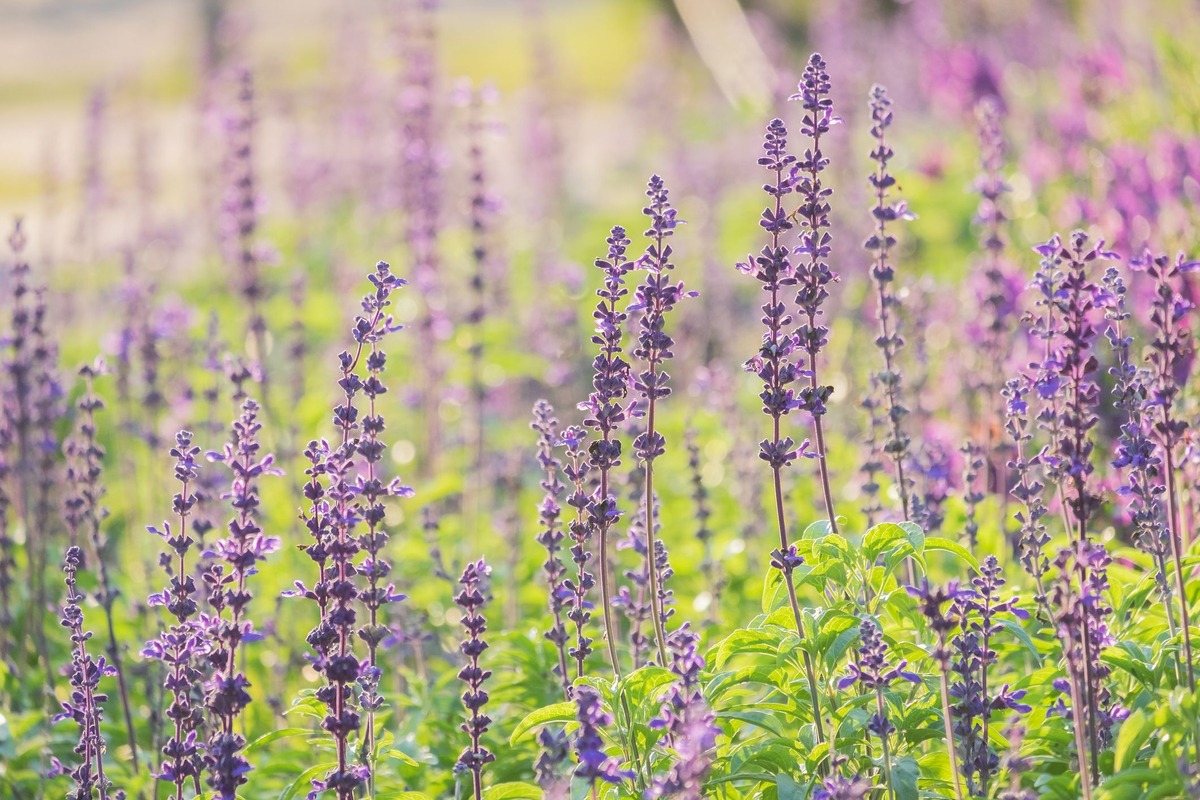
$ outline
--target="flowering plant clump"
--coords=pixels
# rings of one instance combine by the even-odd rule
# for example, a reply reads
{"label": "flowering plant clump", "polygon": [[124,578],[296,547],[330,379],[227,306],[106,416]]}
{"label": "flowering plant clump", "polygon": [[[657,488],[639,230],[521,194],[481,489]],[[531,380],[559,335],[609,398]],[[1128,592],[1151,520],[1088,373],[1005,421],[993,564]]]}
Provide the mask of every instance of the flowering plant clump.
{"label": "flowering plant clump", "polygon": [[[193,27],[202,37],[169,55],[176,92],[154,91],[124,64],[117,93],[108,64],[129,15],[72,27],[70,47],[43,14],[19,14],[25,91],[0,91],[14,159],[0,179],[0,207],[20,212],[0,260],[0,798],[231,800],[1042,800],[1200,797],[1200,713],[1194,644],[1200,531],[1200,390],[1195,379],[1200,226],[1200,129],[1193,46],[1200,8],[1116,0],[1026,4],[1019,16],[951,3],[632,3],[492,3],[481,16],[408,0],[336,10],[320,31],[302,14],[286,27],[258,25],[256,4],[206,3],[203,26],[175,26],[166,7],[151,61]],[[70,72],[98,82],[74,116]],[[48,118],[65,128],[52,137],[25,127]]]}

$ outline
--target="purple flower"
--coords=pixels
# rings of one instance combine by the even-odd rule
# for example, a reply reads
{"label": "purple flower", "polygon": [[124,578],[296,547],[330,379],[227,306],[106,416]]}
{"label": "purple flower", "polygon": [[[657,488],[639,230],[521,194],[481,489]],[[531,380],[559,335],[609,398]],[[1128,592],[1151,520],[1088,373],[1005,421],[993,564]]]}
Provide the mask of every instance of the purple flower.
{"label": "purple flower", "polygon": [[201,449],[193,444],[191,432],[181,431],[176,434],[174,447],[168,452],[175,458],[174,477],[181,489],[173,496],[172,507],[175,524],[163,522],[161,530],[152,526],[147,529],[162,539],[170,550],[159,559],[168,577],[168,585],[163,591],[149,596],[150,605],[163,606],[175,619],[174,623],[156,639],[149,641],[141,653],[145,656],[160,661],[168,671],[164,686],[172,695],[168,715],[174,729],[162,749],[162,759],[157,776],[160,780],[173,784],[176,798],[181,798],[188,783],[199,793],[203,760],[198,738],[204,719],[202,706],[193,701],[204,675],[196,664],[208,655],[212,645],[196,616],[198,607],[195,596],[198,590],[186,559],[195,542],[187,526],[197,499],[191,487],[198,481],[200,470],[196,457]]}
{"label": "purple flower", "polygon": [[597,546],[600,558],[601,606],[610,661],[615,674],[620,673],[615,630],[611,617],[612,597],[608,561],[610,528],[620,517],[615,496],[610,489],[611,470],[621,465],[622,446],[618,434],[623,423],[636,412],[635,404],[626,402],[631,376],[630,366],[622,356],[622,329],[628,315],[618,304],[629,294],[624,285],[626,275],[633,267],[625,255],[630,242],[623,227],[617,226],[609,232],[607,258],[596,260],[595,265],[604,272],[603,286],[595,292],[600,299],[593,314],[596,323],[592,342],[600,348],[594,360],[593,390],[580,408],[588,414],[583,424],[597,433],[598,437],[589,448],[589,464],[598,471],[599,481],[587,507],[588,523],[597,535]]}
{"label": "purple flower", "polygon": [[913,218],[903,201],[889,202],[889,193],[897,182],[887,169],[894,153],[886,141],[886,132],[893,120],[892,104],[884,87],[877,85],[871,91],[870,106],[874,144],[870,157],[877,166],[868,179],[876,197],[872,212],[875,228],[862,246],[874,257],[871,273],[875,283],[879,329],[875,342],[883,357],[883,369],[874,375],[874,383],[881,389],[885,403],[885,415],[889,423],[888,437],[883,446],[883,452],[891,458],[895,471],[895,484],[900,497],[902,515],[905,522],[910,519],[911,478],[904,473],[909,457],[910,438],[906,435],[903,422],[909,412],[902,402],[902,379],[899,362],[899,354],[904,342],[899,329],[900,300],[893,290],[895,271],[890,261],[890,251],[897,241],[888,229],[888,223]]}
{"label": "purple flower", "polygon": [[652,561],[656,556],[654,516],[653,461],[665,452],[666,439],[656,427],[656,403],[671,394],[665,365],[673,356],[674,339],[664,330],[667,317],[679,301],[697,293],[684,291],[684,283],[671,280],[673,248],[667,241],[681,221],[670,204],[667,190],[659,175],[653,175],[648,182],[646,194],[651,200],[642,212],[651,219],[651,224],[644,234],[650,241],[639,263],[645,274],[626,310],[640,312],[637,322],[638,343],[632,354],[643,361],[644,369],[632,376],[631,385],[642,396],[645,406],[646,429],[634,438],[633,450],[645,467],[644,509],[646,542],[644,555],[649,581],[652,618],[660,663],[666,662],[665,634],[658,582],[658,570]]}
{"label": "purple flower", "polygon": [[103,761],[106,744],[101,728],[103,705],[108,697],[99,690],[100,680],[104,677],[116,675],[115,669],[108,665],[103,657],[94,660],[87,650],[87,643],[92,634],[84,629],[84,616],[81,604],[84,598],[77,589],[77,576],[83,561],[83,551],[77,546],[72,545],[67,549],[63,567],[67,591],[60,622],[70,633],[72,658],[69,676],[71,691],[68,699],[61,702],[62,711],[52,719],[56,722],[71,718],[78,726],[80,731],[79,742],[74,751],[83,759],[74,769],[68,770],[76,788],[71,797],[91,798],[95,788],[102,800],[107,797],[112,784],[105,776]]}
{"label": "purple flower", "polygon": [[538,461],[544,473],[540,486],[545,494],[537,507],[541,528],[536,540],[546,550],[547,556],[542,565],[548,588],[549,605],[553,621],[550,629],[543,636],[555,645],[558,656],[558,663],[555,670],[559,677],[566,699],[570,698],[571,678],[568,672],[566,644],[569,638],[563,621],[566,599],[572,594],[564,585],[566,570],[559,555],[565,535],[562,529],[559,499],[566,490],[558,476],[563,464],[553,455],[558,423],[552,407],[546,400],[539,400],[534,404],[532,428],[538,433]]}
{"label": "purple flower", "polygon": [[699,800],[703,795],[703,786],[712,764],[712,751],[721,732],[701,690],[700,679],[705,663],[698,651],[699,636],[690,630],[690,624],[686,623],[670,635],[669,642],[672,655],[671,670],[678,678],[664,696],[659,717],[651,721],[650,728],[663,732],[663,742],[674,751],[674,758],[667,774],[656,778],[644,796],[650,800],[662,797],[678,797],[687,800]]}
{"label": "purple flower", "polygon": [[586,433],[582,428],[571,426],[562,431],[561,444],[565,446],[567,457],[564,472],[574,489],[568,496],[567,504],[576,510],[575,518],[568,523],[568,533],[573,543],[570,552],[576,567],[576,576],[564,578],[562,585],[570,594],[572,605],[566,616],[576,627],[576,644],[567,651],[576,661],[576,677],[583,677],[586,657],[592,652],[592,639],[584,632],[591,619],[592,602],[586,598],[595,585],[594,575],[586,568],[593,556],[590,549],[592,529],[588,522],[586,510],[591,502],[587,488],[587,477],[591,467],[583,449]]}
{"label": "purple flower", "polygon": [[632,777],[632,772],[621,770],[619,760],[604,753],[604,744],[601,731],[613,722],[612,716],[603,709],[600,696],[595,688],[585,684],[577,687],[574,693],[579,727],[576,733],[574,747],[578,761],[574,775],[587,782],[589,787],[593,787],[597,780],[615,784]]}
{"label": "purple flower", "polygon": [[228,537],[216,541],[213,546],[215,560],[204,572],[208,601],[214,615],[205,621],[210,642],[207,658],[211,671],[204,685],[206,707],[216,722],[207,744],[204,760],[209,773],[208,783],[222,800],[233,800],[252,767],[241,753],[246,739],[235,730],[236,722],[251,701],[248,678],[238,669],[240,648],[244,642],[259,638],[246,614],[251,597],[247,579],[258,572],[258,564],[279,548],[280,540],[263,534],[257,518],[259,504],[258,483],[260,477],[283,474],[274,464],[274,455],[260,456],[258,405],[253,399],[245,399],[240,416],[231,427],[231,439],[220,452],[208,452],[209,460],[224,463],[232,475],[230,490],[222,497],[229,500],[235,514],[228,524]]}
{"label": "purple flower", "polygon": [[470,736],[471,743],[459,757],[458,764],[472,773],[475,800],[482,798],[482,770],[485,765],[495,760],[495,756],[481,744],[482,737],[487,731],[492,719],[481,712],[490,697],[482,685],[493,672],[480,667],[479,658],[488,646],[483,636],[488,623],[481,612],[486,603],[484,585],[491,573],[491,569],[482,559],[467,565],[459,581],[462,588],[453,601],[464,611],[460,620],[467,635],[459,647],[467,661],[457,676],[467,687],[461,698],[468,713],[467,721],[460,727]]}
{"label": "purple flower", "polygon": [[1006,419],[1005,428],[1015,446],[1015,454],[1007,467],[1016,473],[1017,480],[1010,492],[1024,507],[1013,514],[1020,527],[1020,560],[1027,573],[1033,577],[1037,586],[1036,602],[1041,606],[1046,607],[1046,594],[1043,577],[1050,567],[1045,548],[1051,538],[1042,520],[1048,512],[1044,499],[1044,484],[1034,476],[1034,470],[1041,462],[1039,455],[1029,455],[1026,449],[1033,437],[1029,415],[1029,406],[1026,396],[1030,389],[1028,379],[1009,379],[1002,393],[1006,401]]}

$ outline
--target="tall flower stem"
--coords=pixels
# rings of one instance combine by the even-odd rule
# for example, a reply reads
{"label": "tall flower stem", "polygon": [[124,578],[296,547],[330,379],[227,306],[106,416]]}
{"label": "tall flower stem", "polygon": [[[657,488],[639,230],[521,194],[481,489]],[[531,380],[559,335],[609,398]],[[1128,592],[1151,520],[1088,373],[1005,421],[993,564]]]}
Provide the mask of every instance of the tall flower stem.
{"label": "tall flower stem", "polygon": [[607,258],[596,259],[595,265],[605,272],[603,286],[595,292],[600,299],[593,314],[596,324],[592,342],[600,347],[594,361],[593,390],[580,408],[589,413],[583,423],[601,436],[589,449],[589,463],[599,472],[599,487],[588,507],[590,522],[597,534],[598,542],[602,613],[609,659],[615,675],[620,678],[621,670],[616,645],[609,541],[612,525],[620,516],[610,485],[611,471],[621,464],[622,445],[617,433],[630,414],[625,404],[629,383],[630,366],[622,357],[622,330],[627,314],[617,305],[628,293],[623,281],[632,266],[625,255],[630,242],[623,227],[614,226],[609,233]]}
{"label": "tall flower stem", "polygon": [[825,433],[822,419],[834,387],[820,384],[818,354],[828,341],[828,328],[819,323],[823,305],[829,296],[828,285],[838,280],[837,274],[831,271],[826,260],[831,252],[831,242],[828,199],[833,190],[824,186],[820,175],[830,163],[821,150],[821,137],[842,120],[832,114],[831,86],[824,59],[815,52],[810,58],[797,91],[790,99],[801,101],[805,110],[800,131],[811,140],[811,145],[792,168],[792,183],[803,199],[795,214],[801,221],[800,245],[793,252],[808,259],[797,266],[796,276],[799,287],[796,300],[804,319],[796,331],[797,344],[807,355],[808,386],[799,393],[797,407],[811,414],[824,504],[831,531],[837,533],[838,527],[830,483]]}
{"label": "tall flower stem", "polygon": [[673,249],[666,241],[680,222],[669,201],[667,189],[659,175],[653,175],[648,182],[646,194],[651,200],[642,213],[652,220],[644,235],[651,241],[639,262],[646,273],[626,311],[638,311],[638,345],[633,354],[644,361],[644,369],[632,379],[633,388],[641,394],[646,404],[646,429],[633,442],[634,451],[644,465],[644,513],[646,545],[645,559],[652,617],[660,667],[667,664],[665,619],[656,561],[655,526],[654,461],[665,452],[666,439],[656,428],[657,401],[670,395],[669,376],[664,366],[672,356],[673,338],[664,330],[667,315],[681,299],[695,294],[684,291],[683,283],[670,281]]}

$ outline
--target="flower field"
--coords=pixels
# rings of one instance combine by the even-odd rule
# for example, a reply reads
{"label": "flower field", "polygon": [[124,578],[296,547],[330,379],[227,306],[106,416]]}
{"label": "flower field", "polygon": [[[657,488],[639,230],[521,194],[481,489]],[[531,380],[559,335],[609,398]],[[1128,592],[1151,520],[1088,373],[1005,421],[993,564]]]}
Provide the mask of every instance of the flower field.
{"label": "flower field", "polygon": [[87,10],[32,0],[12,8],[19,47],[0,60],[0,135],[12,157],[0,172],[0,590],[0,797],[34,799],[699,800],[1122,800],[1200,797],[1200,394],[1194,382],[1200,239],[1200,9],[1178,0],[784,2],[780,0],[299,1],[288,20],[270,2],[104,3]]}

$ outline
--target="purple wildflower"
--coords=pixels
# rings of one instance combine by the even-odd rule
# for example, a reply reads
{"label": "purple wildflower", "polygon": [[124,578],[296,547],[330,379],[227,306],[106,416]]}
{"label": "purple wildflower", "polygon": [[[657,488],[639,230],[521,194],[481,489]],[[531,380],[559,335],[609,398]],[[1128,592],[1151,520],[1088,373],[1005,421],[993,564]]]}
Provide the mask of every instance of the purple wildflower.
{"label": "purple wildflower", "polygon": [[1005,727],[1004,734],[1009,743],[1009,750],[1000,758],[1000,767],[1008,772],[1009,781],[1006,787],[997,796],[997,800],[1037,800],[1038,794],[1035,790],[1022,788],[1021,783],[1022,775],[1033,768],[1032,761],[1020,754],[1020,748],[1024,738],[1025,728],[1020,722],[1018,716],[1014,715]]}
{"label": "purple wildflower", "polygon": [[207,654],[210,646],[195,618],[199,607],[194,597],[198,588],[185,558],[195,543],[187,527],[196,499],[191,487],[197,482],[200,470],[195,458],[201,449],[194,445],[190,431],[179,431],[170,452],[175,459],[174,476],[181,489],[173,496],[172,509],[176,525],[164,521],[161,530],[151,526],[148,530],[163,539],[170,551],[160,556],[160,562],[169,578],[167,588],[149,597],[150,604],[164,607],[176,620],[158,638],[147,643],[142,655],[162,662],[169,671],[164,687],[172,694],[167,714],[173,725],[173,730],[162,750],[163,759],[156,778],[174,785],[174,798],[182,800],[188,782],[199,793],[203,765],[198,738],[203,719],[203,709],[192,701],[202,679],[202,673],[194,664]]}
{"label": "purple wildflower", "polygon": [[949,687],[950,659],[952,652],[948,645],[948,636],[960,623],[960,601],[974,593],[959,587],[958,581],[951,581],[943,587],[931,586],[924,577],[919,586],[906,586],[908,593],[918,600],[918,609],[925,618],[935,636],[935,645],[930,654],[938,668],[941,694],[943,719],[956,799],[962,800],[963,796],[960,771],[953,729],[953,717]]}
{"label": "purple wildflower", "polygon": [[1014,459],[1008,462],[1009,469],[1015,472],[1017,479],[1011,493],[1024,507],[1013,514],[1020,527],[1019,552],[1021,562],[1027,573],[1034,578],[1037,588],[1036,603],[1045,609],[1047,600],[1043,577],[1049,569],[1049,560],[1044,550],[1051,538],[1042,520],[1048,512],[1044,500],[1044,484],[1034,476],[1034,468],[1041,464],[1041,454],[1028,455],[1026,448],[1033,437],[1030,426],[1028,394],[1031,389],[1030,382],[1024,379],[1009,379],[1002,393],[1006,403],[1006,429],[1015,446]]}
{"label": "purple wildflower", "polygon": [[615,784],[633,775],[620,769],[619,761],[605,753],[601,730],[614,722],[612,716],[603,709],[599,693],[591,686],[585,684],[577,687],[574,693],[579,725],[576,735],[574,747],[579,762],[573,775],[587,782],[589,788],[593,788],[597,780]]}
{"label": "purple wildflower", "polygon": [[612,525],[620,518],[615,496],[610,490],[611,471],[621,464],[622,445],[618,435],[621,426],[633,412],[632,404],[626,403],[630,377],[630,366],[622,356],[622,328],[628,314],[617,305],[628,293],[624,279],[632,267],[625,254],[630,242],[623,227],[616,226],[609,232],[607,257],[596,260],[595,265],[604,272],[603,286],[595,292],[599,299],[592,317],[596,320],[592,342],[600,348],[593,362],[593,390],[580,406],[587,414],[583,424],[597,433],[598,437],[589,447],[589,463],[599,474],[598,486],[588,506],[589,524],[596,533],[600,564],[601,606],[610,662],[616,675],[620,674],[615,631],[612,619],[612,592],[608,554],[608,539]]}
{"label": "purple wildflower", "polygon": [[819,322],[832,283],[840,279],[827,264],[831,249],[829,198],[833,190],[823,185],[822,174],[830,163],[821,148],[822,137],[842,120],[834,115],[826,64],[819,54],[812,53],[796,93],[788,99],[801,101],[804,109],[801,132],[812,141],[803,156],[791,165],[790,184],[803,197],[795,214],[801,221],[800,244],[793,249],[794,254],[806,257],[795,267],[795,279],[800,288],[795,299],[803,318],[794,334],[797,347],[807,354],[807,367],[800,374],[808,378],[808,385],[797,393],[794,406],[812,415],[819,468],[828,522],[835,533],[838,527],[831,493],[822,418],[834,387],[820,384],[817,357],[828,341],[829,328]]}
{"label": "purple wildflower", "polygon": [[952,669],[957,678],[949,690],[954,700],[955,729],[962,758],[961,762],[969,793],[976,794],[976,775],[979,780],[978,792],[986,796],[990,776],[1000,762],[988,743],[992,712],[1003,709],[1027,713],[1031,708],[1021,702],[1026,692],[1004,685],[997,691],[989,687],[989,670],[999,659],[993,647],[994,637],[1005,629],[996,617],[1002,613],[1011,613],[1021,619],[1029,615],[1017,606],[1017,598],[1001,599],[998,592],[1005,583],[998,559],[990,554],[982,564],[979,575],[971,580],[976,592],[961,597],[955,601],[961,627],[952,640],[956,656]]}
{"label": "purple wildflower", "polygon": [[90,546],[97,565],[99,588],[97,599],[105,615],[108,638],[106,652],[116,674],[132,764],[137,770],[139,762],[132,712],[122,661],[122,651],[116,635],[113,608],[120,591],[113,586],[108,563],[110,556],[101,524],[109,512],[100,503],[105,491],[102,481],[104,449],[97,441],[95,412],[104,408],[104,403],[95,393],[95,378],[106,371],[103,360],[98,358],[94,363],[80,368],[79,373],[84,378],[85,390],[77,402],[79,417],[75,433],[67,439],[64,447],[67,463],[66,478],[70,491],[64,502],[64,517],[71,546],[80,545],[81,533]]}
{"label": "purple wildflower", "polygon": [[1125,324],[1131,315],[1126,305],[1126,287],[1118,269],[1110,266],[1103,279],[1105,318],[1110,323],[1105,332],[1116,360],[1109,371],[1114,377],[1113,394],[1115,407],[1124,413],[1111,465],[1123,475],[1124,482],[1118,493],[1128,498],[1128,506],[1135,529],[1135,543],[1153,558],[1157,569],[1155,579],[1166,610],[1168,624],[1173,637],[1176,629],[1173,597],[1168,561],[1171,557],[1170,535],[1161,498],[1167,487],[1156,479],[1161,470],[1162,460],[1156,452],[1155,444],[1150,434],[1151,424],[1144,410],[1151,376],[1134,365],[1131,354],[1133,337],[1129,336]]}
{"label": "purple wildflower", "polygon": [[867,724],[867,730],[880,738],[883,757],[883,770],[889,791],[894,795],[895,785],[893,780],[889,735],[897,730],[889,719],[884,694],[894,680],[903,679],[918,684],[922,681],[919,676],[907,669],[907,660],[901,660],[893,666],[887,659],[887,646],[879,627],[873,620],[865,619],[860,623],[860,637],[859,658],[848,666],[848,674],[838,682],[838,689],[846,689],[856,683],[875,693],[876,707]]}
{"label": "purple wildflower", "polygon": [[646,428],[633,441],[634,452],[644,465],[646,486],[643,498],[645,515],[646,552],[645,556],[649,578],[652,618],[660,663],[666,663],[665,629],[659,598],[658,571],[651,560],[658,554],[654,542],[655,528],[652,523],[655,498],[653,487],[654,460],[665,452],[666,439],[656,427],[656,402],[670,395],[669,375],[663,367],[673,356],[674,339],[665,331],[666,318],[679,301],[697,293],[685,291],[683,283],[671,281],[673,248],[666,242],[681,222],[669,202],[668,191],[660,177],[654,174],[648,182],[646,194],[651,200],[643,212],[652,222],[643,235],[651,240],[639,262],[646,273],[625,312],[640,312],[638,320],[638,344],[632,354],[643,361],[644,369],[632,376],[632,388],[642,396],[645,406]]}
{"label": "purple wildflower", "polygon": [[566,644],[568,637],[563,620],[566,598],[572,594],[564,587],[565,567],[559,555],[565,535],[562,530],[559,500],[565,488],[558,476],[563,464],[553,455],[558,423],[552,407],[545,399],[534,404],[532,428],[538,433],[538,461],[545,475],[540,484],[544,494],[538,508],[541,529],[536,540],[548,553],[543,565],[548,589],[549,605],[553,622],[550,629],[543,636],[555,646],[559,661],[555,669],[561,682],[565,698],[570,700],[571,680],[568,669]]}
{"label": "purple wildflower", "polygon": [[106,800],[112,783],[105,776],[103,761],[106,745],[101,728],[103,705],[107,698],[98,688],[103,677],[116,675],[115,669],[107,664],[104,658],[95,659],[88,653],[87,644],[92,634],[84,629],[84,616],[81,604],[84,599],[77,586],[77,574],[83,563],[83,550],[73,544],[67,549],[63,568],[67,590],[66,601],[62,610],[61,625],[69,630],[72,646],[72,664],[70,674],[71,691],[69,699],[61,702],[62,711],[53,718],[54,722],[73,719],[80,729],[79,741],[73,751],[81,758],[81,763],[69,772],[76,788],[69,796],[75,800],[91,800],[95,788],[101,800]]}
{"label": "purple wildflower", "polygon": [[586,568],[594,556],[590,549],[592,529],[588,522],[586,512],[590,499],[586,486],[590,466],[583,448],[587,433],[581,428],[572,425],[562,432],[561,444],[566,448],[567,457],[564,472],[574,489],[568,496],[567,504],[576,510],[575,518],[568,523],[568,532],[573,543],[570,552],[577,569],[576,577],[567,577],[563,582],[563,586],[570,594],[573,603],[567,614],[568,619],[576,625],[576,644],[567,651],[576,661],[576,677],[583,677],[586,657],[592,652],[592,640],[584,633],[591,618],[592,602],[586,598],[595,585],[594,575]]}
{"label": "purple wildflower", "polygon": [[[910,498],[912,479],[905,474],[905,465],[909,458],[910,439],[904,431],[904,420],[910,411],[902,404],[902,380],[898,359],[904,340],[899,331],[899,299],[892,288],[895,277],[894,267],[889,262],[891,249],[897,242],[888,229],[888,223],[913,218],[904,202],[888,202],[889,191],[897,182],[887,169],[894,152],[886,142],[886,132],[893,120],[892,104],[884,87],[876,85],[871,92],[870,106],[874,144],[870,157],[876,164],[875,171],[868,177],[875,194],[875,204],[872,210],[876,228],[862,245],[874,258],[871,274],[875,284],[878,306],[879,333],[875,340],[884,360],[883,369],[873,377],[883,393],[885,414],[889,423],[888,438],[882,448],[894,463],[896,487],[901,501],[902,519],[910,520]],[[912,581],[911,562],[907,562]]]}
{"label": "purple wildflower", "polygon": [[467,635],[459,647],[468,661],[457,675],[467,687],[461,699],[468,712],[468,720],[460,727],[471,737],[471,745],[460,754],[458,764],[472,772],[475,800],[482,799],[482,770],[485,765],[495,760],[495,756],[481,744],[481,738],[487,731],[492,719],[480,712],[490,698],[482,686],[492,672],[479,666],[479,656],[489,647],[482,637],[488,626],[482,612],[486,600],[482,588],[492,569],[482,559],[467,565],[459,581],[463,588],[453,600],[464,611],[461,621]]}
{"label": "purple wildflower", "polygon": [[259,505],[258,480],[264,476],[284,474],[274,464],[274,455],[260,456],[258,404],[249,398],[243,404],[240,416],[232,425],[231,438],[221,452],[208,452],[208,459],[225,464],[232,474],[230,490],[222,497],[229,500],[235,514],[228,524],[229,536],[213,543],[214,562],[205,571],[206,592],[213,616],[207,623],[211,646],[207,656],[211,671],[204,685],[206,706],[216,723],[206,746],[205,763],[209,773],[208,783],[222,800],[233,800],[252,767],[242,754],[246,741],[233,727],[251,701],[248,678],[238,668],[240,649],[243,643],[260,638],[246,614],[252,596],[247,583],[248,577],[258,572],[258,564],[279,548],[280,540],[263,534],[257,519]]}
{"label": "purple wildflower", "polygon": [[664,696],[659,717],[651,721],[650,728],[663,732],[663,740],[675,753],[669,773],[655,779],[645,795],[649,800],[662,797],[678,797],[684,800],[699,800],[703,795],[704,781],[712,765],[712,751],[721,732],[701,690],[700,677],[706,663],[698,651],[699,636],[686,623],[671,634],[668,641],[672,653],[671,670],[678,678]]}
{"label": "purple wildflower", "polygon": [[688,454],[688,465],[692,488],[691,497],[697,526],[695,536],[701,546],[703,555],[700,565],[700,572],[709,593],[708,614],[707,618],[710,624],[716,624],[718,619],[721,594],[726,582],[726,578],[719,562],[714,555],[713,539],[714,533],[710,526],[712,511],[708,489],[705,483],[701,467],[701,454],[694,429],[688,429],[686,436],[686,443]]}
{"label": "purple wildflower", "polygon": [[1186,262],[1181,253],[1175,260],[1147,253],[1133,265],[1145,271],[1154,282],[1155,291],[1150,320],[1154,335],[1147,358],[1151,373],[1150,393],[1142,408],[1154,416],[1153,437],[1161,453],[1167,517],[1177,593],[1180,599],[1181,623],[1188,681],[1193,690],[1196,686],[1190,628],[1190,617],[1182,561],[1184,552],[1176,471],[1179,445],[1188,426],[1176,407],[1178,397],[1190,371],[1194,353],[1190,331],[1181,324],[1193,305],[1178,287],[1184,272],[1195,271],[1200,262]]}

